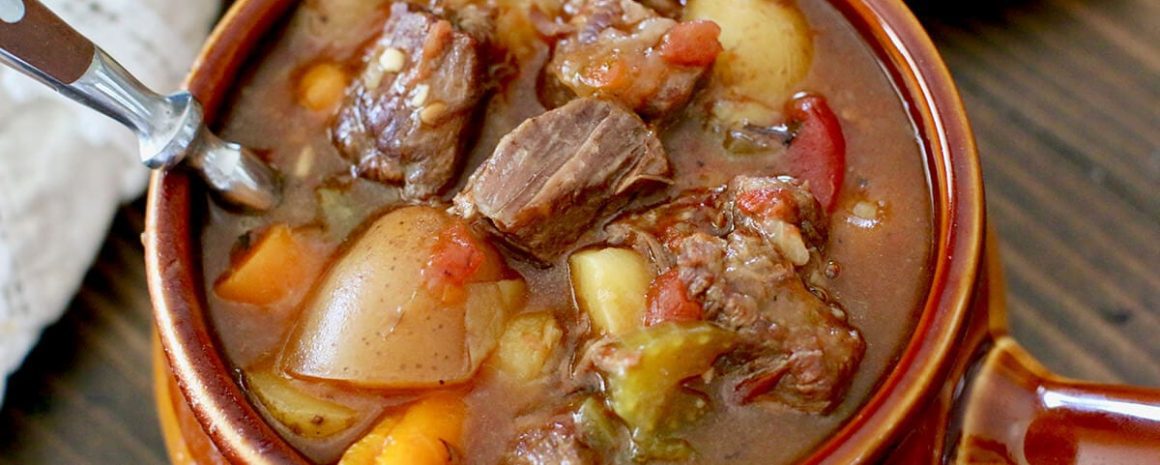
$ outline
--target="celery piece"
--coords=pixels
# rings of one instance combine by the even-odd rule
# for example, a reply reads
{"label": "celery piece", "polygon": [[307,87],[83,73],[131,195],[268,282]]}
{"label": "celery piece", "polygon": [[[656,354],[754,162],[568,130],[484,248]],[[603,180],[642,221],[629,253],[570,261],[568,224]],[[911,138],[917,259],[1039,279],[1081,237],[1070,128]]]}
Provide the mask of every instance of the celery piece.
{"label": "celery piece", "polygon": [[672,322],[654,326],[626,335],[614,350],[625,351],[618,355],[634,363],[614,364],[607,376],[610,405],[613,411],[622,418],[631,430],[638,449],[638,456],[643,454],[651,458],[673,459],[686,456],[692,452],[684,441],[672,437],[672,433],[697,420],[708,409],[708,401],[702,396],[683,387],[682,381],[703,374],[711,368],[716,358],[733,347],[735,339],[733,333],[706,322]]}

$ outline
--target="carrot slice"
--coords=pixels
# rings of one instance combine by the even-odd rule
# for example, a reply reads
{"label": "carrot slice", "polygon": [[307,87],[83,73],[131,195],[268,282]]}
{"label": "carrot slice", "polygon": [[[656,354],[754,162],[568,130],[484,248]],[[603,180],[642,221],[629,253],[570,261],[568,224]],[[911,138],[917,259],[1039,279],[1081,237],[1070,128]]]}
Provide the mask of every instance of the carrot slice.
{"label": "carrot slice", "polygon": [[396,464],[419,465],[447,465],[455,462],[462,449],[462,433],[466,407],[460,394],[452,392],[437,392],[412,405],[401,415],[389,415],[369,433],[350,447],[339,461],[339,465],[391,465]]}
{"label": "carrot slice", "polygon": [[449,392],[438,392],[420,401],[409,409],[391,433],[376,463],[382,464],[435,465],[449,464],[462,451],[462,437],[463,423],[466,412],[466,406],[458,394]]}
{"label": "carrot slice", "polygon": [[324,260],[319,248],[303,234],[295,232],[286,224],[275,224],[265,231],[248,252],[216,282],[215,291],[219,297],[228,300],[262,306],[274,304],[291,295],[294,291],[306,288],[316,276]]}

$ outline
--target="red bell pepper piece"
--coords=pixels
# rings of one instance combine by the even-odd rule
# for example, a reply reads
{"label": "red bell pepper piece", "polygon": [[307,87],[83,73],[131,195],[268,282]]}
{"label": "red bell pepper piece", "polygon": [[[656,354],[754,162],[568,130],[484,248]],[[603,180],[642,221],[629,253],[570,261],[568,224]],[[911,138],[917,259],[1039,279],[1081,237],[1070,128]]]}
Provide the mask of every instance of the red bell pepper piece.
{"label": "red bell pepper piece", "polygon": [[844,178],[846,166],[846,145],[839,121],[822,96],[807,95],[790,101],[787,110],[790,128],[795,128],[787,153],[789,174],[807,183],[814,196],[827,211],[832,211],[835,206],[838,193]]}

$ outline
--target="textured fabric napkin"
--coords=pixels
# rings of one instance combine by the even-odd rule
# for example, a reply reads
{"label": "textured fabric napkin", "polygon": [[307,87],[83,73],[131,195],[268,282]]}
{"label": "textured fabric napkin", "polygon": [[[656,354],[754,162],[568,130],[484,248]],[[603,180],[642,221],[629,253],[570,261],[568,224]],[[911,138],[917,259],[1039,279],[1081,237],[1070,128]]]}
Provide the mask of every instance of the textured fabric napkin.
{"label": "textured fabric napkin", "polygon": [[[43,329],[58,318],[77,289],[104,238],[117,206],[141,194],[148,173],[138,160],[136,140],[130,131],[97,113],[69,101],[15,71],[0,64],[0,402],[8,375],[17,368]],[[217,0],[41,0],[44,4],[109,53],[145,84],[164,94],[177,88],[206,36],[220,4]]]}

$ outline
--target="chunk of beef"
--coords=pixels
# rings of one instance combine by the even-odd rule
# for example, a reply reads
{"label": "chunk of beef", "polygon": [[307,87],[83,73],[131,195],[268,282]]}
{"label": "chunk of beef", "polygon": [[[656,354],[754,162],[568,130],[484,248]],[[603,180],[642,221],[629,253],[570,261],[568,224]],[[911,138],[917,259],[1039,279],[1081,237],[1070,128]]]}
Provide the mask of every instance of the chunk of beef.
{"label": "chunk of beef", "polygon": [[557,42],[542,85],[541,96],[551,106],[561,104],[576,96],[585,97],[594,96],[618,101],[646,117],[661,117],[683,107],[689,100],[700,77],[714,61],[722,48],[717,39],[721,29],[715,24],[707,21],[679,22],[659,15],[651,9],[631,0],[587,0],[580,5],[578,11],[571,19],[572,32]]}
{"label": "chunk of beef", "polygon": [[453,176],[464,149],[466,133],[471,119],[485,92],[484,66],[480,58],[478,41],[447,21],[426,12],[414,11],[404,3],[395,3],[379,39],[369,48],[362,73],[347,90],[347,98],[339,112],[333,132],[336,143],[342,154],[355,163],[360,175],[383,183],[403,183],[405,198],[423,199],[437,194]]}
{"label": "chunk of beef", "polygon": [[705,318],[738,333],[741,344],[718,363],[734,400],[743,403],[766,398],[805,412],[821,413],[831,410],[841,399],[864,353],[865,345],[858,331],[849,325],[839,305],[807,277],[821,262],[820,250],[826,235],[824,212],[812,195],[795,181],[785,178],[740,177],[735,178],[724,188],[689,193],[668,204],[619,220],[608,227],[612,241],[630,244],[654,259],[660,272],[675,269],[689,296],[702,306]]}
{"label": "chunk of beef", "polygon": [[640,3],[653,10],[663,16],[671,18],[679,18],[684,8],[684,4],[686,0],[641,0]]}
{"label": "chunk of beef", "polygon": [[595,453],[580,441],[574,421],[569,416],[562,416],[544,425],[527,430],[520,434],[515,444],[500,462],[504,465],[596,465],[600,463]]}
{"label": "chunk of beef", "polygon": [[489,159],[472,175],[463,191],[455,200],[459,213],[469,218],[479,214],[489,219],[498,231],[514,246],[544,261],[548,261],[562,253],[590,228],[613,213],[635,194],[651,185],[667,182],[669,166],[663,147],[653,132],[634,114],[613,103],[594,99],[578,99],[564,106],[527,120],[502,139]]}

